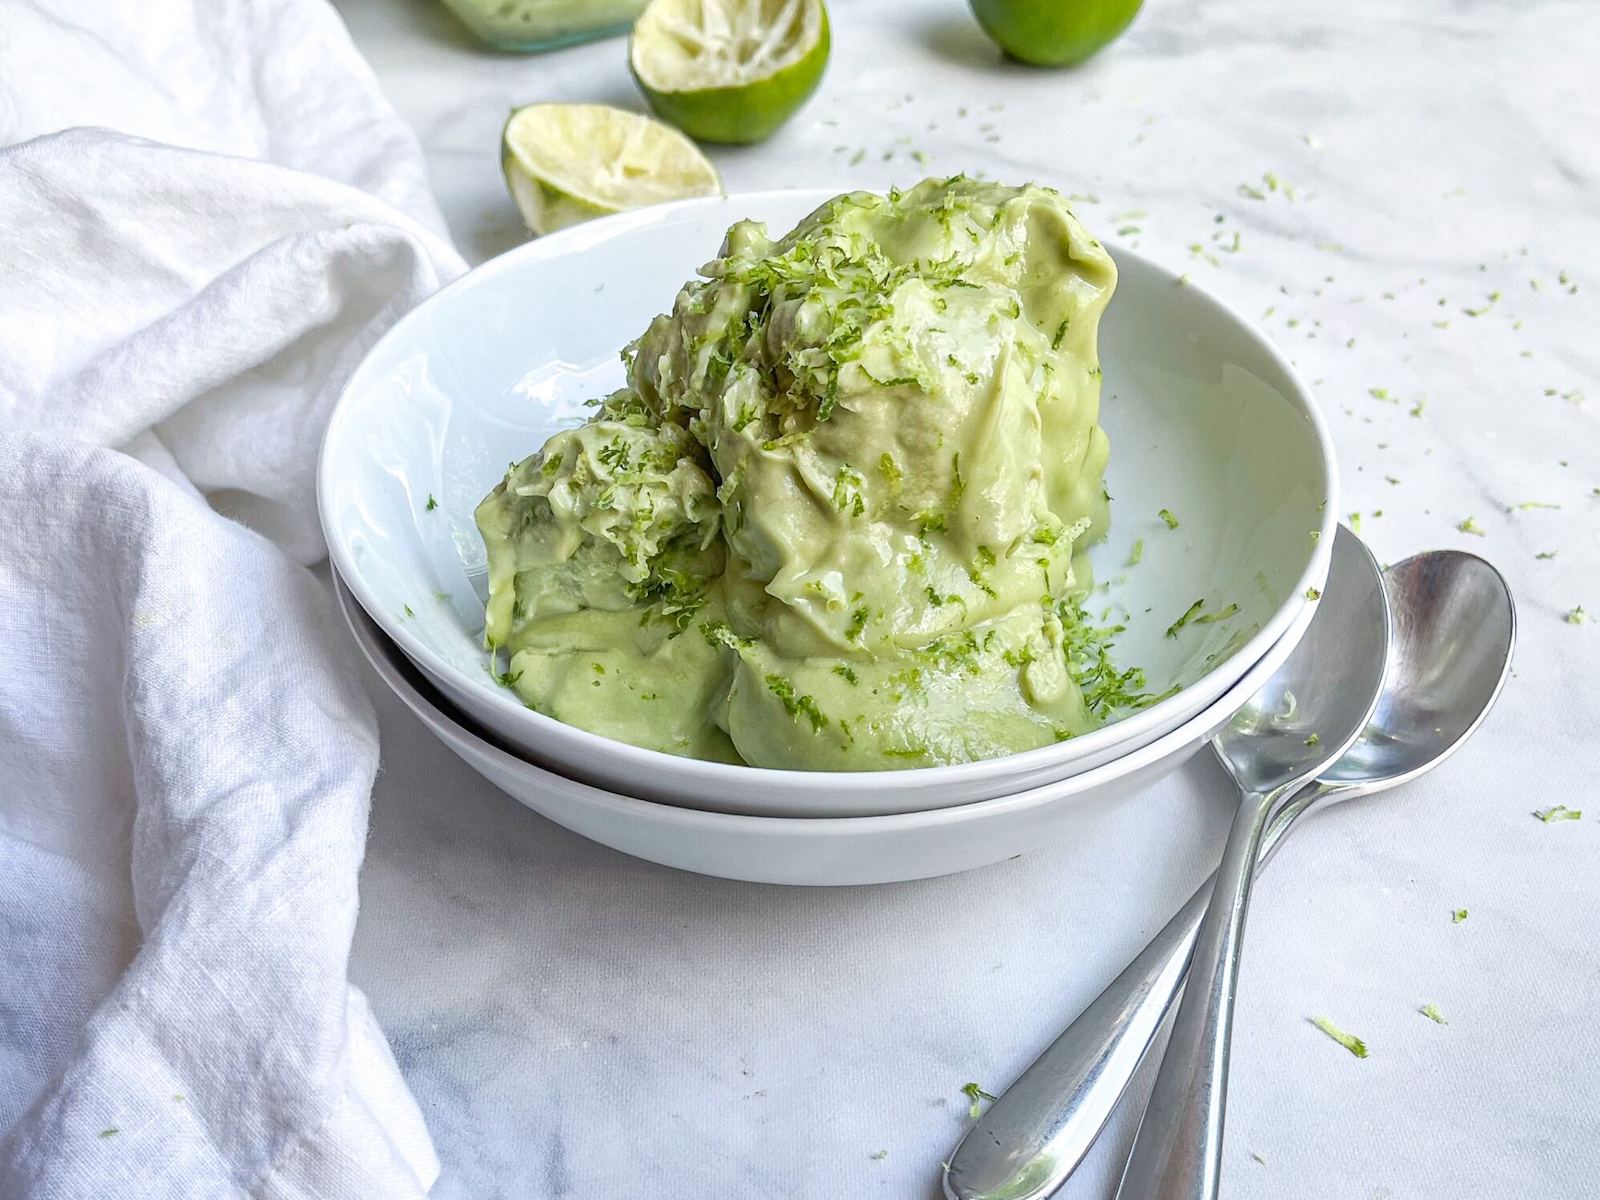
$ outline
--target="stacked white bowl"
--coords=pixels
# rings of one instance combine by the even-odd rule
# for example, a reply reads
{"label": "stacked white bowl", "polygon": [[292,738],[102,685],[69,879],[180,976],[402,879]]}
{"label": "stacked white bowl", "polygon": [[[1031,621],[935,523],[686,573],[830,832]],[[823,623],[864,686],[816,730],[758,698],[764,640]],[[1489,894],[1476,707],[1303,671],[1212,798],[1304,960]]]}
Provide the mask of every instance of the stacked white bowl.
{"label": "stacked white bowl", "polygon": [[[1059,837],[1088,838],[1091,824],[1117,804],[1148,802],[1148,785],[1195,753],[1294,648],[1325,580],[1337,505],[1331,439],[1305,389],[1271,346],[1236,315],[1187,281],[1128,252],[1118,250],[1119,286],[1101,328],[1102,422],[1111,437],[1112,535],[1090,553],[1098,582],[1090,610],[1110,609],[1128,630],[1117,639],[1117,661],[1143,667],[1151,692],[1176,694],[1091,733],[1038,750],[971,764],[871,773],[782,771],[704,762],[641,749],[582,731],[531,710],[493,677],[483,645],[484,553],[472,512],[508,466],[589,413],[582,403],[622,383],[618,352],[713,254],[728,224],[748,216],[785,230],[833,193],[808,191],[744,195],[665,206],[595,222],[529,244],[470,273],[399,321],[356,370],[330,421],[317,479],[322,519],[346,617],[372,665],[438,737],[489,779],[545,816],[607,845],[672,866],[747,880],[827,885],[933,876],[1009,857]],[[1168,636],[1168,628],[1198,598],[1213,612],[1237,605],[1233,617]]]}

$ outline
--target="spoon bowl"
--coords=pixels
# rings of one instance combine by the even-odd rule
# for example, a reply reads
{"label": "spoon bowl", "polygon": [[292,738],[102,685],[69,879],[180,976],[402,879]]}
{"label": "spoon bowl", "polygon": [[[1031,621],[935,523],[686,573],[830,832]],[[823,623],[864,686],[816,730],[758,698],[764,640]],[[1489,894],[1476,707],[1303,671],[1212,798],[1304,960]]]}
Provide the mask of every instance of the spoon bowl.
{"label": "spoon bowl", "polygon": [[1339,758],[1368,725],[1386,672],[1391,620],[1382,577],[1365,544],[1341,526],[1335,539],[1328,594],[1319,598],[1320,607],[1309,633],[1286,663],[1213,740],[1214,752],[1244,792],[1263,796],[1291,781],[1312,776]]}
{"label": "spoon bowl", "polygon": [[1502,574],[1482,558],[1459,551],[1435,551],[1416,555],[1386,569],[1384,576],[1392,610],[1393,638],[1385,686],[1372,720],[1354,744],[1319,776],[1319,799],[1342,798],[1405,782],[1442,762],[1473,733],[1488,713],[1508,677],[1516,630],[1515,605]]}

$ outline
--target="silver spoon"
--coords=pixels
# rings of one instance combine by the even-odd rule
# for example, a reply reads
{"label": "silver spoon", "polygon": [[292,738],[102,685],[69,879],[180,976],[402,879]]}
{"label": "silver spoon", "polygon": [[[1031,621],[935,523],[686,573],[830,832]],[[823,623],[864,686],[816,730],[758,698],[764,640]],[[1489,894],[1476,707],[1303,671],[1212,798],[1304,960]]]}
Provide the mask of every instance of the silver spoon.
{"label": "silver spoon", "polygon": [[[1052,1194],[1077,1165],[1105,1123],[1182,984],[1192,948],[1212,890],[1208,880],[1155,940],[982,1116],[954,1152],[945,1172],[945,1193],[952,1200],[1031,1200]],[[1372,604],[1377,567],[1357,537],[1341,529],[1335,546],[1327,597],[1306,639],[1325,637],[1335,601],[1346,610]],[[1275,849],[1291,822],[1311,805],[1309,796],[1305,804],[1288,807],[1272,825],[1265,855]],[[1408,655],[1406,661],[1422,668],[1417,674],[1430,685],[1438,672],[1419,655]],[[1285,678],[1302,652],[1298,650],[1273,679]],[[1361,740],[1386,740],[1380,731],[1369,727]],[[1439,697],[1430,693],[1424,712],[1431,715]],[[1378,589],[1380,632],[1387,626]],[[1425,768],[1419,757],[1406,778]]]}
{"label": "silver spoon", "polygon": [[1189,976],[1157,1076],[1117,1192],[1118,1200],[1215,1200],[1219,1186],[1231,1030],[1245,922],[1262,838],[1269,822],[1305,783],[1336,761],[1355,742],[1376,711],[1388,660],[1391,622],[1387,598],[1376,562],[1359,538],[1340,527],[1328,583],[1310,628],[1286,662],[1213,740],[1212,749],[1240,788],[1240,799],[1191,956]]}

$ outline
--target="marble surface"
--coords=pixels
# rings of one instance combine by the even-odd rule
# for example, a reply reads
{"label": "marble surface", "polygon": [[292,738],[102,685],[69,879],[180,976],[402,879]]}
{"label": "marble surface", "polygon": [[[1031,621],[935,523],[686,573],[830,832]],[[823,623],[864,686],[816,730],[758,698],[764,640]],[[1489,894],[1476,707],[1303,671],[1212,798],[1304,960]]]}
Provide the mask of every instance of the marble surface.
{"label": "marble surface", "polygon": [[[956,170],[1059,185],[1100,233],[1180,267],[1263,325],[1314,383],[1338,438],[1346,503],[1383,559],[1445,545],[1485,554],[1510,576],[1523,618],[1515,679],[1479,739],[1428,781],[1313,821],[1262,881],[1244,963],[1224,1164],[1229,1197],[1435,1197],[1590,1194],[1600,1162],[1600,1037],[1589,1009],[1600,981],[1600,799],[1593,787],[1600,665],[1600,354],[1593,299],[1600,289],[1599,21],[1593,3],[1369,0],[1291,7],[1265,0],[1153,0],[1118,46],[1079,71],[1043,72],[1001,62],[959,1],[837,0],[833,63],[816,100],[766,146],[713,153],[730,189],[883,185]],[[526,812],[457,763],[375,684],[385,745],[351,971],[384,1023],[445,1160],[437,1197],[928,1197],[965,1120],[967,1081],[997,1091],[1127,960],[1207,872],[1222,836],[1229,791],[1216,768],[1198,761],[1170,784],[1192,800],[1181,828],[1130,828],[943,881],[831,892],[764,888],[680,875],[596,848]],[[522,240],[496,161],[497,133],[511,105],[552,98],[639,105],[617,40],[531,59],[483,52],[430,0],[340,0],[352,34],[425,147],[435,188],[458,243],[476,261]],[[1063,1195],[1108,1196],[1133,1127],[1123,1113]],[[1358,1061],[1306,1022],[1321,1013],[1366,1039],[1372,1056]],[[1557,803],[1588,810],[1580,821],[1540,823],[1530,811]],[[1436,1003],[1448,1026],[1418,1015]]]}

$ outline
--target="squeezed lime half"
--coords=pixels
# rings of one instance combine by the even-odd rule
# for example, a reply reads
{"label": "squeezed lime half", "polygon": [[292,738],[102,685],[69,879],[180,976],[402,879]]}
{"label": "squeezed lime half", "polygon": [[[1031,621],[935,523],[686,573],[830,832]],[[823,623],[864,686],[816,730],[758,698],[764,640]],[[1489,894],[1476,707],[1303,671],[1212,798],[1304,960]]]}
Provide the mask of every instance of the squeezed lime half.
{"label": "squeezed lime half", "polygon": [[593,218],[658,203],[721,193],[721,178],[704,154],[679,132],[648,117],[603,105],[548,103],[514,109],[502,133],[502,168],[510,191],[526,225],[534,234],[543,234]]}
{"label": "squeezed lime half", "polygon": [[823,0],[653,0],[636,22],[629,46],[630,68],[655,113],[698,140],[721,143],[749,143],[767,139],[805,103],[820,83],[830,52],[829,22]]}

